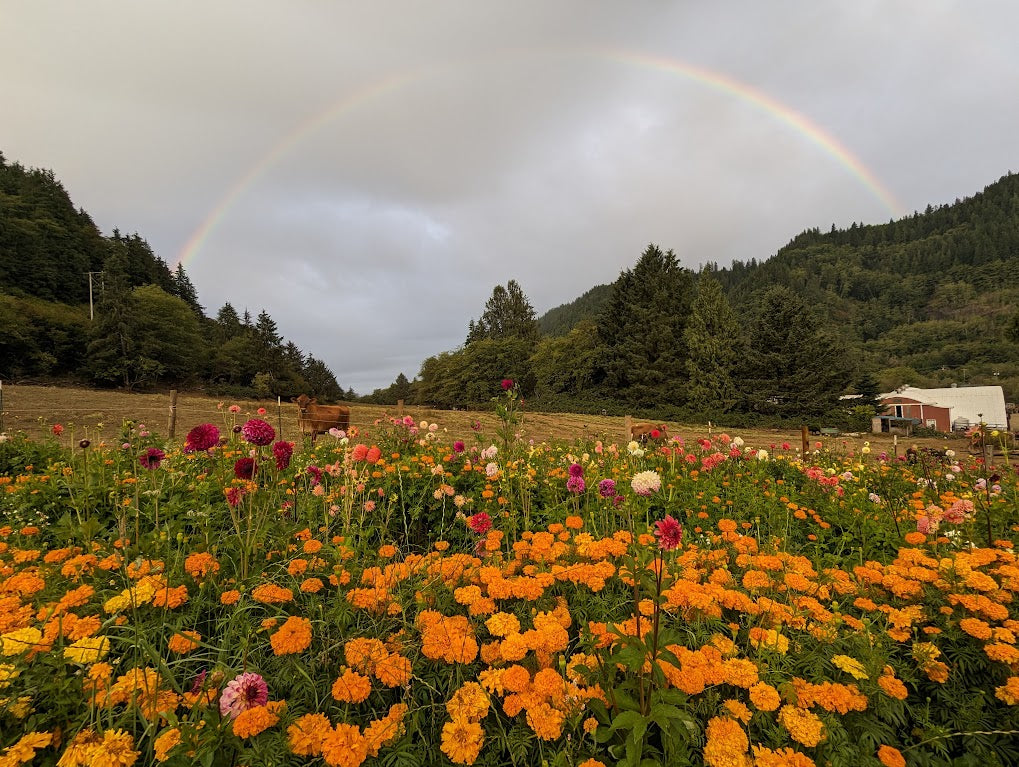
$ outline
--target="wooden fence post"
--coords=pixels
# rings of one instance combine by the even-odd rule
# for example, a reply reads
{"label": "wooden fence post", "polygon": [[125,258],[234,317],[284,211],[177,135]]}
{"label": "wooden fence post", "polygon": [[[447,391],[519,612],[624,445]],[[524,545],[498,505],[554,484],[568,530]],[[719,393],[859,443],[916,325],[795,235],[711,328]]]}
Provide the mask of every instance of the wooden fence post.
{"label": "wooden fence post", "polygon": [[282,440],[284,439],[283,435],[282,414],[281,402],[281,398],[278,394],[277,400],[278,420],[278,429],[279,439]]}
{"label": "wooden fence post", "polygon": [[3,433],[5,431],[4,426],[3,399],[3,383],[0,379],[0,433]]}
{"label": "wooden fence post", "polygon": [[402,418],[404,414],[404,399],[398,399],[397,406],[397,417]]}
{"label": "wooden fence post", "polygon": [[169,420],[168,425],[168,438],[172,440],[175,436],[176,421],[177,399],[178,391],[175,389],[170,390]]}
{"label": "wooden fence post", "polygon": [[627,414],[624,418],[624,435],[623,442],[627,444],[632,440],[632,416]]}
{"label": "wooden fence post", "polygon": [[809,448],[809,431],[807,425],[801,425],[801,443],[802,449],[801,456],[805,457],[807,455]]}

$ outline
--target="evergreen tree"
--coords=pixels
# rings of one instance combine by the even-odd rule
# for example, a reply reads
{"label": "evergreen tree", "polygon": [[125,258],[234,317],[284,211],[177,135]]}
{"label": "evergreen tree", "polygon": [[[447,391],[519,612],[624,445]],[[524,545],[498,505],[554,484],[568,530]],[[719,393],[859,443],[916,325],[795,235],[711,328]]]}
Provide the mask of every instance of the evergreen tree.
{"label": "evergreen tree", "polygon": [[726,413],[738,404],[738,395],[734,377],[742,352],[742,341],[740,327],[719,283],[703,274],[699,279],[684,337],[689,356],[686,361],[688,405],[696,411],[705,414]]}
{"label": "evergreen tree", "polygon": [[813,417],[831,412],[848,383],[849,358],[845,344],[816,322],[805,302],[788,288],[778,286],[769,289],[762,297],[756,319],[751,329],[742,382],[746,401],[751,411],[786,418]]}
{"label": "evergreen tree", "polygon": [[613,293],[599,319],[599,334],[604,347],[603,367],[605,372],[604,385],[610,396],[617,396],[635,407],[652,408],[662,405],[679,405],[684,399],[683,385],[687,352],[684,334],[692,295],[692,274],[680,266],[673,251],[664,252],[651,243],[633,268],[622,272],[613,287]]}
{"label": "evergreen tree", "polygon": [[243,332],[244,327],[239,316],[233,306],[228,301],[220,309],[215,319],[216,326],[215,333],[217,340],[221,343],[238,336]]}
{"label": "evergreen tree", "polygon": [[515,280],[510,280],[505,287],[498,285],[493,289],[492,295],[486,303],[482,317],[476,323],[472,320],[469,326],[467,344],[484,339],[497,339],[517,338],[534,343],[540,337],[540,333],[534,309],[519,285]]}
{"label": "evergreen tree", "polygon": [[204,319],[204,309],[199,302],[197,292],[190,278],[187,274],[182,262],[179,262],[172,276],[173,288],[174,286],[173,294],[187,303],[192,309],[199,319]]}
{"label": "evergreen tree", "polygon": [[1019,312],[1018,310],[1012,318],[1006,330],[1006,337],[1014,343],[1019,345]]}

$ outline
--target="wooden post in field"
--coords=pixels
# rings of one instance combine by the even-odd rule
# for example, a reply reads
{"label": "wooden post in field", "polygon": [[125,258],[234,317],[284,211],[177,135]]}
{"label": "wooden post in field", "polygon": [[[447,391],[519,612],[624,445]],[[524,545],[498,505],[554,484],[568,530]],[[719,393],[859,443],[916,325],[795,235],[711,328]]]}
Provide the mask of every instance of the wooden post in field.
{"label": "wooden post in field", "polygon": [[707,430],[709,439],[712,435],[712,422],[709,420],[707,424]]}
{"label": "wooden post in field", "polygon": [[983,436],[983,444],[982,449],[985,468],[990,469],[993,465],[994,448],[992,443],[988,439],[988,434],[985,426],[985,430]]}
{"label": "wooden post in field", "polygon": [[801,456],[805,456],[808,452],[809,448],[809,434],[808,427],[804,424],[801,428],[801,443],[802,447]]}
{"label": "wooden post in field", "polygon": [[404,414],[404,399],[398,399],[397,406],[397,417],[402,418]]}
{"label": "wooden post in field", "polygon": [[897,434],[893,434],[893,455],[896,459],[898,456]]}
{"label": "wooden post in field", "polygon": [[283,438],[282,415],[281,402],[281,398],[278,394],[277,400],[278,422],[278,429],[279,439],[282,440]]}
{"label": "wooden post in field", "polygon": [[1,379],[0,382],[0,433],[4,433],[4,426],[3,403],[3,384]]}
{"label": "wooden post in field", "polygon": [[177,399],[178,391],[175,389],[170,390],[169,420],[168,425],[168,438],[172,440],[175,436],[176,421]]}
{"label": "wooden post in field", "polygon": [[624,435],[623,442],[627,444],[633,439],[632,434],[632,416],[627,414],[624,418]]}

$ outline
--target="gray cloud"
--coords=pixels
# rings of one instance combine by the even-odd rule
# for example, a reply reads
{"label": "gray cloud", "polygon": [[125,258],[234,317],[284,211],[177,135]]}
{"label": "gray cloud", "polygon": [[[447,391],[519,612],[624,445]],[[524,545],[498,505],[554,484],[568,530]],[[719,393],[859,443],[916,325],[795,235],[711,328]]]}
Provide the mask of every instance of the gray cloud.
{"label": "gray cloud", "polygon": [[[342,385],[363,392],[389,384],[400,371],[412,378],[425,357],[458,346],[495,284],[517,279],[540,313],[631,267],[648,241],[676,250],[686,265],[768,257],[803,228],[889,220],[890,210],[845,161],[850,154],[900,202],[902,214],[972,194],[1017,165],[1013,128],[1019,121],[1019,58],[1009,37],[1019,21],[1019,7],[1007,2],[939,2],[632,4],[601,2],[436,3],[100,2],[41,1],[5,7],[5,44],[0,50],[0,92],[5,108],[1,150],[12,160],[52,169],[104,231],[139,232],[170,265],[189,251],[188,269],[210,313],[226,302],[271,314],[287,337],[331,366]],[[790,123],[798,115],[823,132],[811,137]],[[187,246],[214,221],[192,252]]]}

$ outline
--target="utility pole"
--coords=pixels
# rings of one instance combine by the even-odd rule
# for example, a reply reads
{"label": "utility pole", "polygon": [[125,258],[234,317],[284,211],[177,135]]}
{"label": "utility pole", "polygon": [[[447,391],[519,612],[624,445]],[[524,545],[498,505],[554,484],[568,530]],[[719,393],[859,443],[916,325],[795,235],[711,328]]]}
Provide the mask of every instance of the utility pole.
{"label": "utility pole", "polygon": [[105,273],[102,271],[90,271],[86,273],[89,280],[89,295],[90,317],[90,321],[94,321],[93,285],[93,276],[100,276]]}

